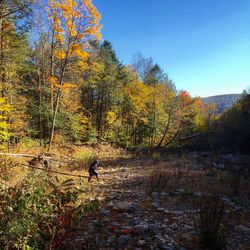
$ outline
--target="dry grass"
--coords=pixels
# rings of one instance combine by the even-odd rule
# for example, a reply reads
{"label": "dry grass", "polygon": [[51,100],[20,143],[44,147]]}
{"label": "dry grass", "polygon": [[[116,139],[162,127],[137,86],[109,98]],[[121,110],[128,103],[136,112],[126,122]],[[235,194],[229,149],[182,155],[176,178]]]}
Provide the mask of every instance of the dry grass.
{"label": "dry grass", "polygon": [[[119,148],[114,148],[108,144],[99,144],[101,145],[85,146],[70,146],[72,145],[58,147],[52,149],[51,154],[59,161],[53,162],[52,160],[51,165],[52,169],[57,171],[75,174],[79,175],[88,176],[88,172],[87,172],[85,167],[93,160],[97,158],[101,161],[107,161],[119,158],[126,158],[130,156],[123,150]],[[30,170],[27,168],[20,166],[20,163],[27,164],[30,158],[14,157],[0,156],[0,184],[9,187],[13,187],[21,184],[26,179],[28,174],[31,171],[35,171],[39,174],[41,173],[40,170]],[[81,179],[73,177],[77,187],[83,189],[84,191],[80,197],[81,202],[88,201],[88,200],[100,195],[100,193],[96,194],[92,189],[92,184],[88,185],[87,186],[86,179]],[[41,147],[31,147],[23,145],[23,148],[12,149],[10,153],[28,154],[37,156],[44,153],[47,153],[45,148]],[[70,177],[59,175],[52,175],[53,177],[56,176],[60,182],[62,182],[70,178]],[[71,165],[72,162],[77,162],[77,166],[76,168]]]}
{"label": "dry grass", "polygon": [[149,194],[153,192],[168,192],[181,187],[182,186],[184,177],[187,175],[187,171],[185,169],[179,168],[172,168],[172,167],[165,170],[154,170],[149,177],[147,181],[146,188],[146,193]]}
{"label": "dry grass", "polygon": [[201,209],[197,220],[195,220],[195,226],[198,233],[201,245],[207,249],[216,250],[221,250],[226,249],[226,241],[223,222],[224,205],[220,197],[211,195],[207,195],[200,198],[196,208]]}
{"label": "dry grass", "polygon": [[[179,190],[183,190],[180,195],[174,196],[161,195],[161,206],[175,210],[182,209],[192,209],[192,206],[194,198],[198,200],[197,207],[201,212],[196,219],[196,227],[200,237],[200,241],[209,249],[208,243],[215,242],[211,249],[223,249],[223,236],[221,212],[223,209],[220,202],[214,197],[225,195],[231,200],[232,196],[237,197],[244,195],[249,197],[250,189],[249,179],[244,176],[239,178],[229,171],[223,171],[211,168],[211,164],[205,162],[199,163],[203,168],[194,168],[197,164],[196,160],[187,155],[180,158],[176,157],[169,157],[169,161],[163,161],[159,159],[159,155],[155,155],[151,158],[146,158],[134,157],[120,148],[113,148],[109,145],[77,146],[69,146],[60,147],[52,150],[52,154],[57,158],[62,160],[60,164],[56,165],[52,165],[52,169],[64,172],[87,176],[88,174],[84,166],[94,159],[98,158],[101,162],[101,167],[99,170],[101,182],[97,186],[95,181],[88,184],[85,179],[83,184],[79,178],[74,178],[74,185],[83,191],[79,197],[79,204],[87,204],[92,200],[102,202],[107,196],[107,191],[104,187],[121,188],[126,188],[126,184],[135,185],[141,188],[146,188],[146,192],[150,195],[153,192],[169,192]],[[27,162],[28,159],[2,157],[0,165],[0,170],[2,174],[1,179],[8,177],[5,182],[12,186],[17,185],[23,181],[30,170],[18,167],[19,162]],[[18,153],[24,153],[37,155],[47,151],[42,148],[21,149]],[[69,162],[78,160],[82,167],[72,168]],[[62,183],[71,177],[67,177],[58,175],[59,182]],[[203,198],[199,200],[200,194],[203,194]],[[237,225],[238,220],[233,224]],[[244,224],[242,219],[240,224]]]}

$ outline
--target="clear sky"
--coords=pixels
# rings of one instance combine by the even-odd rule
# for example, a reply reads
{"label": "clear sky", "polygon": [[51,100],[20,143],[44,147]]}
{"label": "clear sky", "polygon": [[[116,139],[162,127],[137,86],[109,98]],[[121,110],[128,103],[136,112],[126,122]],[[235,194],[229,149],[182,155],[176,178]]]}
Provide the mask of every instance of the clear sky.
{"label": "clear sky", "polygon": [[250,0],[130,0],[92,0],[102,15],[103,33],[103,38],[110,41],[113,45],[120,59],[126,64],[131,63],[133,54],[140,52],[147,57],[152,57],[164,70],[175,83],[178,89],[186,89],[194,96],[198,95],[203,97],[218,94],[241,93],[242,90],[250,86]]}

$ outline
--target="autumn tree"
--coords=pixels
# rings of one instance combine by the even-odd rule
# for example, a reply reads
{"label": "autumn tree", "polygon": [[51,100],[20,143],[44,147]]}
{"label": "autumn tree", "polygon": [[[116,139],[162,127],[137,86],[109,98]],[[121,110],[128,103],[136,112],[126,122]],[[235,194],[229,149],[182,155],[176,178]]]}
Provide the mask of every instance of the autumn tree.
{"label": "autumn tree", "polygon": [[104,42],[96,46],[92,54],[92,60],[98,63],[99,67],[98,70],[96,67],[92,68],[85,72],[84,77],[84,83],[82,87],[82,105],[84,108],[85,115],[88,117],[92,125],[89,129],[93,131],[96,131],[97,139],[104,139],[107,135],[109,128],[111,114],[119,113],[123,96],[122,88],[125,77],[122,72],[123,72],[123,67],[120,63],[114,51],[110,42],[104,40]]}
{"label": "autumn tree", "polygon": [[[11,1],[1,1],[0,6],[0,87],[1,97],[8,103],[12,106],[12,112],[8,114],[8,124],[13,135],[17,137],[24,136],[27,131],[24,129],[25,119],[25,98],[23,94],[23,89],[24,75],[27,73],[28,67],[29,46],[27,34],[29,18],[31,14],[31,5],[32,1],[17,0]],[[1,111],[3,116],[5,111]]]}
{"label": "autumn tree", "polygon": [[49,147],[49,151],[52,145],[57,115],[61,97],[64,89],[72,86],[71,78],[67,71],[69,64],[77,62],[78,66],[84,71],[88,66],[87,61],[91,47],[89,42],[93,40],[98,40],[101,38],[100,33],[101,26],[99,22],[102,17],[90,0],[83,0],[79,1],[73,0],[67,0],[57,1],[51,0],[49,3],[49,16],[52,26],[51,44],[53,44],[51,52],[51,67],[52,67],[50,79],[50,83],[55,91],[55,101],[53,109],[53,114]]}
{"label": "autumn tree", "polygon": [[30,6],[33,1],[27,0],[15,0],[11,1],[7,0],[0,1],[0,72],[1,94],[3,98],[6,93],[6,89],[8,84],[5,84],[8,80],[7,72],[13,67],[9,65],[16,59],[13,57],[19,57],[16,53],[17,50],[22,48],[21,44],[24,43],[26,46],[25,38],[21,32],[20,34],[20,29],[24,30],[23,29],[27,27],[25,21],[29,17],[30,11]]}
{"label": "autumn tree", "polygon": [[163,128],[161,137],[157,145],[159,147],[166,147],[172,143],[179,136],[181,132],[186,131],[187,129],[193,122],[197,113],[196,98],[192,98],[187,91],[179,91],[178,95],[173,95],[168,101],[168,103],[165,108],[166,115],[167,119]]}
{"label": "autumn tree", "polygon": [[50,61],[50,46],[47,34],[41,32],[39,39],[35,42],[33,51],[30,56],[32,64],[32,71],[30,75],[26,81],[26,97],[29,101],[26,106],[26,111],[30,118],[29,121],[29,135],[33,138],[40,138],[40,145],[45,145],[50,133],[50,131],[52,116],[50,102],[51,93],[50,90],[50,85],[48,79],[50,75],[50,69],[49,65]]}
{"label": "autumn tree", "polygon": [[9,128],[8,117],[11,110],[11,106],[8,104],[4,98],[0,98],[0,143],[1,143],[6,140],[8,140],[11,134],[10,135]]}
{"label": "autumn tree", "polygon": [[[173,82],[157,63],[151,58],[146,58],[140,54],[134,57],[133,65],[122,65],[109,41],[100,42],[100,15],[90,0],[48,0],[47,11],[49,20],[45,19],[40,7],[34,4],[35,13],[40,13],[35,19],[34,25],[36,29],[36,40],[31,49],[28,42],[27,34],[21,34],[19,26],[28,27],[24,20],[16,22],[18,18],[28,17],[31,1],[25,0],[1,1],[0,10],[2,22],[1,39],[1,56],[0,80],[2,97],[5,102],[11,104],[13,110],[7,114],[7,122],[11,133],[20,136],[28,136],[40,140],[40,145],[46,145],[49,139],[49,150],[51,149],[53,141],[76,142],[105,140],[129,147],[166,147],[176,141],[177,137],[192,135],[204,120],[204,113],[201,109],[196,98],[192,98],[186,91],[177,91]],[[8,111],[2,111],[1,115],[6,115]]]}

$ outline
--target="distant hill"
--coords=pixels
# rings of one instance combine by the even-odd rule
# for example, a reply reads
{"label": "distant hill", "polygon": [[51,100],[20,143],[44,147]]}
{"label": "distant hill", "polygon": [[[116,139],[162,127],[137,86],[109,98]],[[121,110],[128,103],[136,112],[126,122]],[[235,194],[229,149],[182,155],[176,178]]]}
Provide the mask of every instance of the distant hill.
{"label": "distant hill", "polygon": [[217,111],[218,113],[222,113],[226,110],[232,107],[235,102],[240,99],[242,95],[240,94],[228,94],[226,95],[220,95],[212,96],[204,98],[202,98],[203,102],[206,104],[212,103],[216,103],[218,108]]}

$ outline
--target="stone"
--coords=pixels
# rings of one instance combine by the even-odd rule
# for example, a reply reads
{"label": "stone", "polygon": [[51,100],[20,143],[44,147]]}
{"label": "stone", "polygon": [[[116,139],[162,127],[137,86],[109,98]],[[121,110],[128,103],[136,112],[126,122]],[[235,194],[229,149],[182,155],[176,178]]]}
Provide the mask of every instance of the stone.
{"label": "stone", "polygon": [[130,217],[129,213],[125,212],[123,212],[122,216],[125,218],[130,218]]}
{"label": "stone", "polygon": [[110,211],[102,208],[100,211],[100,214],[104,216],[109,216],[110,215]]}
{"label": "stone", "polygon": [[86,240],[85,237],[81,236],[77,236],[75,239],[76,243],[77,242],[85,241]]}
{"label": "stone", "polygon": [[235,212],[242,212],[244,210],[243,207],[238,206],[234,206],[234,208],[233,208]]}
{"label": "stone", "polygon": [[175,247],[172,243],[168,243],[166,246],[166,250],[174,250],[175,248]]}
{"label": "stone", "polygon": [[171,196],[177,196],[181,194],[180,192],[176,191],[170,191],[169,194]]}
{"label": "stone", "polygon": [[193,209],[194,210],[189,209],[191,210],[185,210],[185,213],[188,214],[196,214],[197,212],[197,210]]}
{"label": "stone", "polygon": [[225,204],[231,207],[234,211],[238,212],[242,212],[244,209],[242,207],[238,206],[232,201],[229,199],[225,197],[223,197],[222,200]]}
{"label": "stone", "polygon": [[157,210],[159,212],[164,212],[164,208],[160,207],[158,207]]}
{"label": "stone", "polygon": [[130,226],[134,226],[139,224],[139,222],[138,218],[134,217],[133,218],[129,218],[128,223]]}
{"label": "stone", "polygon": [[174,241],[169,235],[165,234],[164,237],[166,241],[170,243],[174,243]]}
{"label": "stone", "polygon": [[246,233],[250,233],[250,228],[248,228],[242,225],[239,225],[238,228],[239,230]]}
{"label": "stone", "polygon": [[159,231],[158,228],[157,224],[150,224],[148,225],[149,231],[152,233],[150,234],[155,234]]}
{"label": "stone", "polygon": [[148,224],[138,224],[140,225],[136,225],[134,228],[136,232],[140,235],[144,235],[148,232],[149,228]]}
{"label": "stone", "polygon": [[169,227],[166,225],[161,225],[160,228],[163,229],[165,229]]}
{"label": "stone", "polygon": [[193,195],[197,197],[201,197],[203,194],[200,192],[194,192],[194,194]]}
{"label": "stone", "polygon": [[151,219],[149,219],[146,221],[150,224],[155,224],[156,223],[155,220]]}
{"label": "stone", "polygon": [[166,209],[165,208],[164,213],[169,214],[175,215],[176,216],[184,214],[183,213],[183,211],[172,210],[168,210]]}
{"label": "stone", "polygon": [[131,239],[130,235],[120,235],[118,239],[118,243],[120,247],[121,246],[124,247],[128,245]]}
{"label": "stone", "polygon": [[110,236],[107,240],[108,245],[109,244],[115,241],[116,237],[115,239],[115,236]]}
{"label": "stone", "polygon": [[160,193],[158,192],[152,192],[153,199],[154,198],[158,198],[160,195]]}
{"label": "stone", "polygon": [[135,207],[136,207],[134,203],[130,202],[120,202],[113,206],[113,210],[119,211],[122,212],[131,212],[135,211]]}
{"label": "stone", "polygon": [[157,245],[157,249],[168,250],[167,247],[167,243],[165,239],[164,238],[163,239],[161,235],[157,235],[156,238]]}
{"label": "stone", "polygon": [[160,207],[160,202],[153,202],[152,205],[153,208],[157,208],[156,209]]}
{"label": "stone", "polygon": [[173,213],[176,217],[177,216],[183,215],[183,211],[179,211],[175,210],[177,211],[172,211],[172,215]]}
{"label": "stone", "polygon": [[170,228],[175,229],[173,230],[178,229],[178,227],[177,223],[174,223],[170,225]]}
{"label": "stone", "polygon": [[168,196],[169,194],[165,192],[161,192],[160,195],[163,196]]}
{"label": "stone", "polygon": [[108,207],[112,208],[114,205],[115,204],[111,201],[107,204],[107,208]]}
{"label": "stone", "polygon": [[137,245],[143,247],[141,246],[145,246],[146,243],[145,240],[139,240],[137,243]]}

